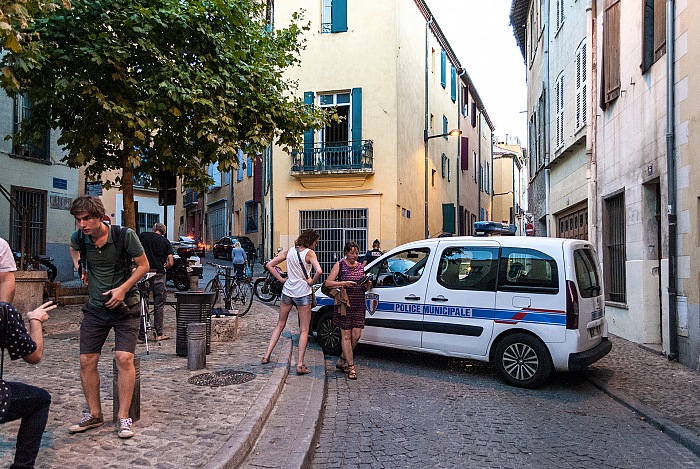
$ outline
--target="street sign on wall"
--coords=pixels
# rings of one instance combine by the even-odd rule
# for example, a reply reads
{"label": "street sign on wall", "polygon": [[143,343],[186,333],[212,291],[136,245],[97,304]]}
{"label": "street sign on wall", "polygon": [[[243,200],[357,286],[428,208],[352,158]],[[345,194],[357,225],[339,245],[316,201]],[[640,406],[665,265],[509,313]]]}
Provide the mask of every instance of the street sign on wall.
{"label": "street sign on wall", "polygon": [[528,236],[533,236],[534,234],[534,225],[531,223],[527,223],[525,229],[525,234]]}

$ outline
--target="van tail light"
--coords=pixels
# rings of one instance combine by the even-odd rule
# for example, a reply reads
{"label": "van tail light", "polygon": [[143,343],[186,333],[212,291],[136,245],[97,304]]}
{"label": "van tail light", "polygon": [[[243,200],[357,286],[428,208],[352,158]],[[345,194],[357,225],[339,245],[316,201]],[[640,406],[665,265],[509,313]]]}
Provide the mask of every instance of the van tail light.
{"label": "van tail light", "polygon": [[579,305],[577,288],[573,281],[568,280],[566,283],[567,296],[566,301],[566,329],[578,329],[579,319]]}

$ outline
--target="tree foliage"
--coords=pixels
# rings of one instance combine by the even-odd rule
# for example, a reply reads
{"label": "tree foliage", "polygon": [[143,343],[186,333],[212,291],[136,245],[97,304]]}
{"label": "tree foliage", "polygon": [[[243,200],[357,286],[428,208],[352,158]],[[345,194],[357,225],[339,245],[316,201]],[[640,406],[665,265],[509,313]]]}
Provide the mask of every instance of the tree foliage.
{"label": "tree foliage", "polygon": [[303,29],[299,13],[285,29],[272,30],[265,21],[264,3],[252,0],[72,0],[70,9],[60,8],[28,25],[28,33],[19,41],[25,46],[9,52],[1,59],[17,80],[2,79],[2,87],[11,94],[26,94],[33,104],[31,115],[17,138],[27,140],[44,135],[49,128],[60,129],[59,144],[68,152],[64,160],[72,167],[85,166],[88,179],[97,180],[108,170],[123,169],[122,175],[112,182],[120,183],[124,194],[126,223],[133,226],[133,169],[156,178],[159,171],[167,170],[183,177],[183,186],[202,191],[211,183],[206,167],[214,162],[222,172],[238,168],[237,149],[254,155],[275,140],[286,148],[297,146],[304,130],[324,125],[325,117],[294,95],[295,84],[282,76],[285,69],[297,65]]}

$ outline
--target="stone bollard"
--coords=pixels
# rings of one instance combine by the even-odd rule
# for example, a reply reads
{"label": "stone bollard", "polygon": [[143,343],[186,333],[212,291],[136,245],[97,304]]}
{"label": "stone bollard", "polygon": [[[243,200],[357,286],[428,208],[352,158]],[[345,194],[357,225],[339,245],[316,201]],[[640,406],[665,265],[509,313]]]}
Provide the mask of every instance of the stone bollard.
{"label": "stone bollard", "polygon": [[195,275],[191,275],[189,276],[188,277],[188,281],[189,291],[190,291],[194,292],[199,290],[198,282],[199,278],[199,277]]}
{"label": "stone bollard", "polygon": [[[129,416],[134,421],[138,421],[140,418],[140,357],[134,357],[135,377],[134,390],[133,390],[131,403],[129,411]],[[113,361],[113,423],[118,423],[119,398],[118,385],[118,371],[115,358]]]}
{"label": "stone bollard", "polygon": [[188,371],[197,370],[206,368],[206,323],[189,323],[187,326],[188,348]]}

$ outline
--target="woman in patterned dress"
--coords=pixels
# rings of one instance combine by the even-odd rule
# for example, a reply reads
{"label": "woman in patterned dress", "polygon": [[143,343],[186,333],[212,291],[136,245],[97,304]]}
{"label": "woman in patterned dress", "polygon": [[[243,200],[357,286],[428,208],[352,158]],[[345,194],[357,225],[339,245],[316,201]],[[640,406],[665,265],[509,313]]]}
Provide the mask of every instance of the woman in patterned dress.
{"label": "woman in patterned dress", "polygon": [[341,341],[342,353],[336,365],[338,369],[348,373],[348,379],[357,379],[357,374],[354,363],[353,351],[359,340],[365,324],[365,291],[371,287],[371,281],[363,284],[357,283],[365,276],[363,266],[359,259],[359,245],[352,241],[345,243],[344,258],[334,265],[325,284],[330,288],[345,288],[349,301],[345,317],[341,315],[339,305],[335,304],[333,321],[341,330]]}

